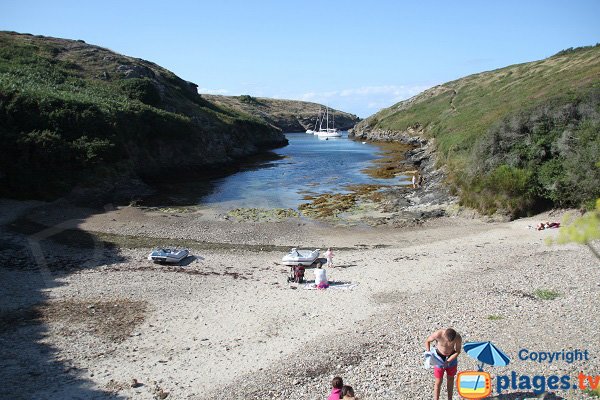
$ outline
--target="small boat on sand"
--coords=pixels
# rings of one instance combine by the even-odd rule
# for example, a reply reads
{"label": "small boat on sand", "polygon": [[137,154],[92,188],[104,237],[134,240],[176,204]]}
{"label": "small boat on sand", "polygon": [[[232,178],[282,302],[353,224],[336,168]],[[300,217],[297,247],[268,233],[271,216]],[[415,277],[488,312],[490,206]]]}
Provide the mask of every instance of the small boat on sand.
{"label": "small boat on sand", "polygon": [[148,260],[160,263],[177,263],[186,258],[189,254],[189,250],[185,249],[178,249],[158,248],[160,249],[153,250],[148,257]]}
{"label": "small boat on sand", "polygon": [[316,249],[313,251],[309,250],[305,250],[294,248],[292,248],[290,252],[282,258],[282,264],[289,266],[298,265],[309,266],[313,264],[318,258],[320,253],[320,249]]}

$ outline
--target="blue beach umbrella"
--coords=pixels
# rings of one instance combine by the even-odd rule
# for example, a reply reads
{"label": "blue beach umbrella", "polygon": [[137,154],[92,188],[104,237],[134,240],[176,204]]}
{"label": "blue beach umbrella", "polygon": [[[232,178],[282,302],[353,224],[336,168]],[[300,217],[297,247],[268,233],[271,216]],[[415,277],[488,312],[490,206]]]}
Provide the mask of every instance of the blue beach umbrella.
{"label": "blue beach umbrella", "polygon": [[488,364],[494,366],[507,366],[511,359],[507,356],[498,348],[493,343],[489,342],[469,342],[464,344],[463,349],[467,354],[482,363],[479,369],[483,368],[483,364]]}
{"label": "blue beach umbrella", "polygon": [[[507,356],[499,349],[495,345],[488,341],[489,342],[469,342],[464,344],[463,348],[466,353],[473,358],[481,362],[478,370],[483,371],[483,365],[488,364],[494,366],[507,366],[511,359]],[[477,387],[480,376],[477,376],[477,379],[474,386]]]}

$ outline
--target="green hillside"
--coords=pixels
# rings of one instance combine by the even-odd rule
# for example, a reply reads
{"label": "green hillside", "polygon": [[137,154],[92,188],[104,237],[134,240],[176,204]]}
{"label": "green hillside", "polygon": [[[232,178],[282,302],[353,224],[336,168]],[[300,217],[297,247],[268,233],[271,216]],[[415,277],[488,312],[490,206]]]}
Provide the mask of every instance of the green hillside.
{"label": "green hillside", "polygon": [[151,62],[118,54],[107,49],[77,41],[0,31],[0,138],[6,150],[0,160],[0,196],[53,198],[78,185],[92,186],[100,182],[110,182],[128,176],[150,177],[172,172],[187,171],[201,172],[205,168],[227,163],[238,157],[254,153],[261,148],[279,146],[286,143],[284,136],[276,129],[257,118],[213,104],[198,95],[196,85]]}
{"label": "green hillside", "polygon": [[[285,132],[303,132],[309,129],[314,129],[315,120],[319,110],[325,110],[324,106],[316,103],[301,101],[252,97],[247,95],[239,96],[231,96],[211,95],[203,94],[202,97],[212,102],[253,116],[281,129]],[[360,119],[355,115],[344,112],[338,110],[330,109],[331,114],[335,120],[335,126],[340,129],[343,130],[352,128]]]}
{"label": "green hillside", "polygon": [[600,160],[600,45],[566,50],[546,59],[473,75],[432,88],[410,99],[383,110],[361,122],[354,129],[355,134],[368,136],[383,131],[390,131],[416,134],[435,139],[439,163],[448,166],[449,182],[459,194],[463,203],[486,212],[505,210],[515,216],[553,206],[579,206],[600,195],[600,169],[596,165]]}

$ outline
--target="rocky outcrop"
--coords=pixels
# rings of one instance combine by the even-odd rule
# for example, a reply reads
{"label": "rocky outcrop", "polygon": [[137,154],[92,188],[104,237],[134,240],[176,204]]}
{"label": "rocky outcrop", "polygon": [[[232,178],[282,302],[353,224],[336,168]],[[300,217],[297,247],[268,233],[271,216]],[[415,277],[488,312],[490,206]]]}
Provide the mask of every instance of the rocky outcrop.
{"label": "rocky outcrop", "polygon": [[420,146],[428,142],[421,136],[423,132],[420,127],[410,128],[405,131],[399,131],[376,129],[371,129],[368,125],[361,128],[360,124],[349,130],[349,137],[359,140],[364,139],[364,140],[385,141],[394,141],[415,146]]}
{"label": "rocky outcrop", "polygon": [[388,189],[385,193],[385,208],[389,211],[398,212],[403,220],[420,220],[424,218],[437,217],[446,215],[456,208],[458,198],[450,193],[449,187],[445,183],[447,171],[444,166],[438,166],[436,161],[435,139],[422,137],[423,131],[420,126],[412,127],[404,131],[399,131],[375,129],[370,129],[368,125],[358,126],[349,131],[349,136],[359,140],[398,142],[414,146],[411,150],[407,151],[403,162],[406,166],[405,170],[411,170],[424,179],[422,185],[415,189],[411,187],[399,187]]}
{"label": "rocky outcrop", "polygon": [[[325,106],[316,103],[300,101],[264,98],[258,98],[246,95],[242,96],[226,96],[202,94],[203,98],[221,106],[243,112],[261,120],[285,132],[304,132],[309,129],[315,129],[315,121],[320,110],[324,110]],[[330,109],[330,118],[335,119],[335,127],[341,130],[347,130],[351,128],[361,120],[355,115],[334,109]]]}
{"label": "rocky outcrop", "polygon": [[147,78],[154,79],[155,75],[153,71],[149,68],[142,65],[134,65],[136,64],[128,65],[123,65],[123,64],[116,67],[116,73],[121,74],[123,79],[142,78],[146,77]]}

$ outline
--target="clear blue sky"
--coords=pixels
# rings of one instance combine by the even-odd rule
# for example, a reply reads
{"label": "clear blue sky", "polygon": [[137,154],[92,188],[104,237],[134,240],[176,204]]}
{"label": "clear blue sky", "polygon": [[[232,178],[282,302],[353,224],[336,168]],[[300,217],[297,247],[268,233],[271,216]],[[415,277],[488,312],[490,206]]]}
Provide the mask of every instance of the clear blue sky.
{"label": "clear blue sky", "polygon": [[431,86],[474,73],[547,57],[565,48],[596,44],[600,39],[600,0],[532,1],[523,0],[473,1],[354,1],[231,0],[191,1],[123,1],[0,0],[0,30],[5,30],[82,40],[128,55],[152,61],[199,85],[202,92],[300,99],[320,102],[364,117]]}

